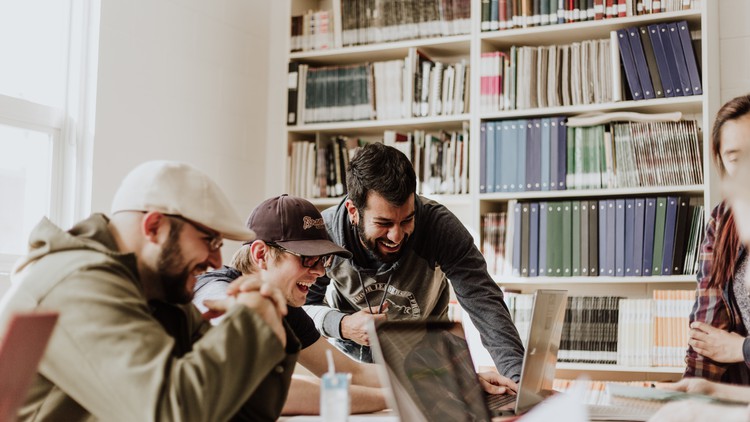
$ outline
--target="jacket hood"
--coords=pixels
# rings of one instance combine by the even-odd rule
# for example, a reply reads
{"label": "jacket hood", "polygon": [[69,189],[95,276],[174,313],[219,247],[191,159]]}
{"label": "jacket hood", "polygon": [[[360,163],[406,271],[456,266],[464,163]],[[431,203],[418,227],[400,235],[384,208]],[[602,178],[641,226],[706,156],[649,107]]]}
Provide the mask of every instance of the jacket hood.
{"label": "jacket hood", "polygon": [[45,217],[35,226],[30,235],[28,247],[28,254],[17,263],[14,273],[20,271],[28,265],[45,256],[53,253],[74,250],[90,250],[116,257],[119,261],[125,260],[125,264],[135,270],[135,256],[131,254],[123,254],[118,251],[115,240],[108,227],[109,220],[104,214],[94,214],[88,218],[80,222],[67,231],[64,231]]}

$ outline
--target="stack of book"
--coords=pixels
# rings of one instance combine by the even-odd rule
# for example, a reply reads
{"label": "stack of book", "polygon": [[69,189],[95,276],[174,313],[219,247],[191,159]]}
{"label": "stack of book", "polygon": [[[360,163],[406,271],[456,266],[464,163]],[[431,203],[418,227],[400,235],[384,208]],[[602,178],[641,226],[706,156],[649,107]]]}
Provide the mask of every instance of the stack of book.
{"label": "stack of book", "polygon": [[387,120],[416,117],[456,115],[468,112],[469,67],[463,59],[450,65],[433,59],[412,47],[404,59],[381,62],[338,66],[313,67],[295,62],[289,63],[288,114],[287,125],[300,125],[311,123],[378,119]]}
{"label": "stack of book", "polygon": [[592,277],[596,276],[633,277],[664,275],[693,274],[697,271],[698,257],[703,236],[703,206],[699,198],[671,197],[628,198],[553,202],[525,202],[509,201],[507,213],[488,213],[483,216],[483,233],[482,250],[488,263],[488,270],[500,276]]}
{"label": "stack of book", "polygon": [[586,0],[481,0],[481,31],[489,31],[568,23],[591,20],[597,20],[683,10],[690,10],[693,6],[694,0]]}
{"label": "stack of book", "polygon": [[333,13],[331,10],[321,10],[315,11],[309,10],[304,15],[292,16],[291,27],[291,36],[290,40],[292,52],[301,51],[332,49],[334,46]]}
{"label": "stack of book", "polygon": [[[651,299],[629,299],[613,296],[570,296],[568,300],[558,356],[558,362],[602,364],[614,364],[626,366],[659,366],[678,367],[684,365],[684,359],[689,333],[689,315],[695,299],[695,292],[691,290],[655,290]],[[506,291],[505,300],[523,343],[527,342],[532,295]]]}
{"label": "stack of book", "polygon": [[471,0],[405,0],[376,2],[369,0],[341,0],[342,41],[344,46],[350,46],[410,39],[465,34],[470,33]]}
{"label": "stack of book", "polygon": [[480,127],[480,193],[638,187],[651,186],[678,186],[703,184],[701,147],[697,123],[693,121],[634,123],[626,122],[584,127],[567,127],[564,116],[483,122]]}
{"label": "stack of book", "polygon": [[482,53],[480,72],[480,101],[481,111],[486,112],[605,103],[620,100],[622,88],[619,78],[619,61],[612,61],[613,53],[610,39],[590,40],[568,44],[545,46],[513,46],[506,52],[490,52]]}

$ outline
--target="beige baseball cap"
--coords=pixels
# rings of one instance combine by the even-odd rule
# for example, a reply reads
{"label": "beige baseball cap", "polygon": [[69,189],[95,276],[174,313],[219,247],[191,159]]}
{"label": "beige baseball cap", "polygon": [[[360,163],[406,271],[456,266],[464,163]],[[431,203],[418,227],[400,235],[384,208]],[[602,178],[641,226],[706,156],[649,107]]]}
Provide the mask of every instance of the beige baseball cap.
{"label": "beige baseball cap", "polygon": [[250,241],[255,239],[255,233],[244,225],[241,218],[232,207],[227,197],[215,182],[204,173],[187,164],[171,161],[150,161],[138,165],[125,177],[116,193],[112,204],[111,213],[126,211],[156,211],[164,214],[177,215],[200,224],[221,234],[223,238],[241,241]]}

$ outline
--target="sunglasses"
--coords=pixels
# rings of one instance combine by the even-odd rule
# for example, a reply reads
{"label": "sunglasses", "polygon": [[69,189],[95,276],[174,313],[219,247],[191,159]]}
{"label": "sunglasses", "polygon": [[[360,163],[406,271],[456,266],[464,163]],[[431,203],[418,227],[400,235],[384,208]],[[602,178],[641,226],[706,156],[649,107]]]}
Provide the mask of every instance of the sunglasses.
{"label": "sunglasses", "polygon": [[332,262],[334,254],[321,255],[317,256],[305,256],[289,250],[275,243],[270,242],[266,242],[269,246],[279,250],[290,254],[299,257],[301,260],[302,266],[306,268],[313,268],[322,262],[324,268],[329,268]]}
{"label": "sunglasses", "polygon": [[208,244],[209,251],[214,252],[220,249],[223,245],[223,239],[221,235],[213,233],[204,228],[200,226],[196,223],[182,216],[178,215],[169,214],[165,214],[167,217],[177,219],[187,223],[195,228],[195,229],[206,236],[202,239]]}

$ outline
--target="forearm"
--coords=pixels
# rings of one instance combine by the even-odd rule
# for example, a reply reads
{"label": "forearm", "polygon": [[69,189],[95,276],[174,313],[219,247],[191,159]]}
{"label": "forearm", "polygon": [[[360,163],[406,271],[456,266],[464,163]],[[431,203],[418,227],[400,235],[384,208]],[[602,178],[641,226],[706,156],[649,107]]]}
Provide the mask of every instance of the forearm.
{"label": "forearm", "polygon": [[[287,400],[282,411],[282,415],[316,415],[320,414],[320,379],[314,377],[294,375],[292,381]],[[385,398],[382,389],[357,385],[350,385],[351,413],[369,413],[379,411],[386,408]]]}
{"label": "forearm", "polygon": [[305,305],[303,308],[313,320],[317,329],[326,337],[338,339],[343,339],[341,331],[341,321],[346,314],[324,305]]}

